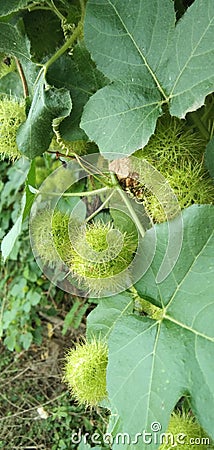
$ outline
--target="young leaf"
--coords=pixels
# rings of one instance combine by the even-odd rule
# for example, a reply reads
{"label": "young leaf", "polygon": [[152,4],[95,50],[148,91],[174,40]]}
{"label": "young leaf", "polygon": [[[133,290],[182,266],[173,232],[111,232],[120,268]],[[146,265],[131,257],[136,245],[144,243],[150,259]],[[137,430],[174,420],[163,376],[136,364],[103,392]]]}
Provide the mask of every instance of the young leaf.
{"label": "young leaf", "polygon": [[35,92],[29,113],[26,121],[20,127],[17,134],[17,143],[21,152],[29,158],[32,159],[36,156],[40,155],[49,148],[53,135],[52,123],[54,118],[62,119],[70,113],[72,104],[71,103],[71,99],[68,91],[65,88],[57,89],[46,84],[44,78],[40,77],[36,87]]}
{"label": "young leaf", "polygon": [[[213,438],[214,404],[214,382],[213,378],[214,364],[214,339],[213,324],[214,302],[213,296],[214,284],[214,263],[213,259],[214,245],[214,235],[213,230],[214,206],[193,206],[183,212],[184,230],[183,246],[176,265],[166,280],[156,286],[155,280],[167,243],[167,227],[165,223],[156,227],[158,241],[156,254],[149,270],[137,284],[136,287],[141,296],[149,296],[154,304],[159,305],[162,310],[158,321],[148,317],[125,316],[118,320],[109,338],[109,361],[107,377],[107,383],[110,400],[122,418],[123,426],[123,432],[127,432],[133,437],[144,430],[151,433],[151,426],[153,422],[160,422],[162,433],[167,427],[171,411],[181,396],[188,394],[192,408],[199,422],[209,435]],[[132,448],[146,449],[147,445],[141,441]],[[153,441],[150,445],[151,449],[157,448]],[[149,240],[149,230],[144,238]]]}
{"label": "young leaf", "polygon": [[157,119],[162,114],[161,105],[167,102],[171,109],[171,113],[183,118],[187,112],[198,108],[203,102],[206,95],[213,90],[213,80],[212,76],[213,68],[211,29],[214,12],[214,5],[213,0],[196,0],[175,27],[175,14],[172,0],[144,0],[143,5],[141,0],[137,0],[133,3],[116,0],[101,0],[88,0],[85,23],[85,39],[86,45],[98,67],[113,83],[97,92],[87,103],[82,117],[81,126],[90,138],[98,144],[101,152],[111,159],[119,156],[131,154],[137,149],[145,145],[154,131]]}

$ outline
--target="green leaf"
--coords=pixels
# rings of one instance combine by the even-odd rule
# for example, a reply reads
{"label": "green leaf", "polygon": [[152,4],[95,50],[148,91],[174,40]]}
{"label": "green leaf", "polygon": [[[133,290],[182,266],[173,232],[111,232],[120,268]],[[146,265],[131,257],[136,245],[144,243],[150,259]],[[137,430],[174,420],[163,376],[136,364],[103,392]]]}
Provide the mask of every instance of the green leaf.
{"label": "green leaf", "polygon": [[40,302],[41,298],[41,294],[38,293],[38,292],[31,290],[27,293],[26,300],[31,303],[30,304],[34,306],[38,304]]}
{"label": "green leaf", "polygon": [[205,153],[205,164],[209,172],[210,176],[214,179],[214,136],[207,145]]}
{"label": "green leaf", "polygon": [[35,89],[35,92],[31,106],[27,119],[20,127],[17,134],[17,143],[21,152],[31,159],[42,154],[49,148],[53,135],[52,123],[55,118],[61,120],[69,114],[71,110],[71,101],[69,93],[65,88],[57,89],[46,84],[43,76],[41,76]]}
{"label": "green leaf", "polygon": [[123,292],[123,293],[107,298],[100,299],[98,306],[88,315],[87,320],[87,340],[91,337],[103,338],[108,336],[112,330],[117,320],[123,316],[131,313],[133,309],[133,300],[131,295],[127,292]]}
{"label": "green leaf", "polygon": [[29,0],[0,0],[0,16],[5,16],[12,12],[18,11],[20,9],[24,8],[29,2]]}
{"label": "green leaf", "polygon": [[[107,374],[107,387],[111,404],[115,407],[122,419],[122,431],[129,433],[134,440],[135,433],[151,432],[151,424],[158,421],[162,427],[161,432],[166,430],[171,413],[175,405],[182,395],[188,395],[194,413],[202,426],[210,436],[214,437],[213,427],[214,415],[214,381],[213,377],[214,365],[214,336],[213,325],[214,303],[213,293],[214,289],[214,232],[213,228],[214,218],[214,206],[199,206],[195,205],[183,211],[184,232],[183,245],[177,263],[170,274],[163,282],[156,284],[156,277],[167,246],[166,236],[168,232],[166,223],[156,226],[157,240],[157,250],[152,263],[148,271],[136,285],[139,294],[143,297],[150,297],[152,302],[163,309],[158,321],[148,317],[141,317],[132,315],[124,316],[117,321],[109,339],[109,362]],[[146,449],[148,445],[139,440],[137,445],[129,445],[129,449]],[[146,234],[145,238],[149,245],[150,235],[150,229]],[[150,445],[151,449],[157,448],[153,441]]]}
{"label": "green leaf", "polygon": [[213,40],[211,36],[211,28],[214,11],[214,5],[213,0],[196,0],[179,21],[175,28],[175,14],[172,1],[168,0],[136,0],[130,7],[130,3],[119,0],[88,0],[87,5],[85,24],[85,39],[86,45],[98,67],[113,83],[99,91],[91,97],[85,107],[81,122],[81,126],[90,138],[97,143],[102,153],[110,159],[124,155],[129,155],[146,144],[154,132],[157,119],[162,113],[161,106],[166,103],[171,109],[171,113],[183,118],[187,112],[194,110],[203,104],[205,96],[213,91]]}
{"label": "green leaf", "polygon": [[204,99],[209,93],[213,92],[214,78],[214,41],[213,37],[214,27],[214,4],[213,0],[196,0],[191,7],[187,9],[186,13],[176,26],[174,38],[174,44],[167,69],[171,84],[170,95],[170,110],[171,114],[184,119],[187,112],[194,111],[204,104]]}
{"label": "green leaf", "polygon": [[22,99],[23,97],[23,89],[22,85],[21,80],[18,74],[14,72],[11,72],[0,79],[0,92],[9,96],[11,96]]}
{"label": "green leaf", "polygon": [[10,24],[0,22],[0,51],[4,53],[13,54],[11,55],[15,56],[20,59],[26,58],[26,59],[30,60],[30,55],[28,42],[27,38],[20,33],[15,27]]}
{"label": "green leaf", "polygon": [[133,153],[137,149],[143,147],[148,141],[150,136],[155,130],[156,119],[161,115],[160,103],[161,99],[159,92],[154,90],[145,90],[142,86],[132,85],[127,82],[126,85],[119,83],[104,87],[91,97],[84,110],[82,118],[81,125],[88,135],[90,139],[95,141],[106,158],[114,160],[115,156],[119,157]]}
{"label": "green leaf", "polygon": [[51,11],[47,11],[43,9],[25,13],[23,20],[24,20],[25,29],[30,41],[31,47],[31,52],[33,59],[40,62],[45,56],[49,56],[56,51],[56,48],[61,46],[64,39],[60,21],[58,17]]}
{"label": "green leaf", "polygon": [[69,312],[66,315],[64,319],[62,331],[62,335],[65,335],[69,327],[71,326],[74,319],[75,314],[80,306],[80,302],[77,300],[76,300]]}
{"label": "green leaf", "polygon": [[85,23],[85,38],[86,44],[99,69],[115,83],[100,91],[91,98],[86,106],[81,125],[91,139],[96,141],[101,151],[111,158],[116,154],[130,154],[147,143],[150,136],[154,131],[157,118],[161,115],[160,103],[166,96],[156,76],[161,73],[166,63],[165,56],[165,51],[172,38],[173,25],[175,20],[173,3],[168,0],[154,0],[151,5],[151,0],[145,0],[143,6],[141,0],[137,0],[130,8],[129,2],[125,4],[122,0],[112,1],[104,0],[100,2],[92,0],[87,3],[87,9]]}
{"label": "green leaf", "polygon": [[11,335],[7,336],[4,340],[4,345],[11,351],[13,351],[15,347],[16,343],[16,334],[18,333],[14,332]]}
{"label": "green leaf", "polygon": [[32,333],[28,332],[21,334],[20,337],[20,343],[24,346],[22,347],[26,350],[28,350],[31,344],[33,337]]}
{"label": "green leaf", "polygon": [[24,221],[26,217],[30,214],[31,207],[35,198],[35,194],[31,192],[30,187],[31,185],[35,185],[36,176],[35,171],[35,161],[34,159],[31,163],[30,170],[29,170],[26,182],[26,200],[25,207],[23,212],[23,216],[22,220]]}
{"label": "green leaf", "polygon": [[82,42],[80,42],[75,46],[72,58],[65,55],[56,61],[50,68],[48,72],[48,81],[52,84],[57,87],[63,86],[69,90],[71,95],[73,106],[70,116],[63,121],[60,127],[60,133],[65,140],[72,141],[86,139],[86,136],[84,132],[79,126],[80,120],[83,110],[84,105],[86,104],[91,95],[106,84],[108,80],[98,71],[94,63],[91,59],[89,53]]}
{"label": "green leaf", "polygon": [[23,212],[25,207],[26,197],[24,193],[22,200],[22,207],[20,216],[19,216],[11,229],[4,237],[1,244],[1,250],[4,261],[8,258],[11,253],[13,249],[17,239],[21,232],[22,228],[22,220]]}

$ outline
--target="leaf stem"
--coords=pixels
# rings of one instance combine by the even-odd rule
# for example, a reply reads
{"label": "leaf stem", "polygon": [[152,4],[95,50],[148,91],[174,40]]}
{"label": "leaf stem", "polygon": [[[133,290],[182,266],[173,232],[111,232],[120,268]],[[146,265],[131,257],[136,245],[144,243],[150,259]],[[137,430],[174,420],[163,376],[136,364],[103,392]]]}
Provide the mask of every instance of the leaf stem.
{"label": "leaf stem", "polygon": [[14,58],[17,68],[22,84],[23,89],[24,97],[25,98],[29,96],[29,92],[27,83],[25,75],[21,64],[17,58],[15,56]]}
{"label": "leaf stem", "polygon": [[68,48],[70,48],[75,41],[81,33],[82,32],[82,28],[83,26],[82,21],[80,21],[77,26],[72,35],[63,45],[46,63],[43,67],[44,71],[44,75],[46,75],[47,71],[52,64],[62,55],[63,55]]}
{"label": "leaf stem", "polygon": [[191,113],[191,117],[194,123],[197,127],[201,133],[204,138],[209,141],[210,139],[210,135],[208,131],[198,115],[196,111],[195,111]]}

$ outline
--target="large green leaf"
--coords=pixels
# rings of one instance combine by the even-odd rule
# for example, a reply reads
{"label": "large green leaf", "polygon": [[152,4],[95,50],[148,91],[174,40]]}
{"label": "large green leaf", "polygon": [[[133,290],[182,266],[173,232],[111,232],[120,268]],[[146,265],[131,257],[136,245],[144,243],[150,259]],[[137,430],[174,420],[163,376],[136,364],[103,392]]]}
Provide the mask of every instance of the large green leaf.
{"label": "large green leaf", "polygon": [[6,53],[11,54],[15,56],[19,59],[27,58],[29,61],[30,59],[29,44],[27,38],[23,36],[22,35],[15,27],[10,24],[4,23],[0,23],[0,51],[6,54]]}
{"label": "large green leaf", "polygon": [[64,38],[59,18],[51,11],[42,10],[36,10],[25,14],[23,18],[26,32],[31,44],[31,53],[33,57],[34,61],[44,61],[44,57],[48,57],[57,50],[56,49],[62,45]]}
{"label": "large green leaf", "polygon": [[[121,431],[129,433],[133,440],[136,433],[151,432],[151,426],[153,422],[159,422],[162,428],[162,433],[166,430],[170,415],[176,403],[182,395],[188,395],[194,412],[201,424],[210,436],[214,437],[213,427],[214,417],[214,331],[213,327],[214,307],[214,231],[213,227],[214,219],[214,206],[193,206],[183,212],[184,230],[183,246],[176,265],[167,279],[157,285],[155,281],[167,244],[167,224],[156,225],[157,239],[157,250],[153,261],[149,270],[136,285],[139,294],[150,298],[154,304],[158,305],[162,308],[158,321],[148,317],[141,317],[133,315],[124,316],[116,322],[109,339],[109,362],[107,376],[107,385],[111,404],[115,407],[122,419]],[[139,438],[138,444],[127,446],[127,448],[144,449],[148,446]],[[145,239],[150,241],[150,229],[146,234]],[[151,449],[156,448],[154,441],[150,445]]]}
{"label": "large green leaf", "polygon": [[51,66],[48,72],[48,81],[56,87],[61,87],[63,86],[69,90],[71,95],[73,106],[70,116],[63,121],[60,127],[60,131],[63,138],[69,141],[73,141],[86,138],[84,131],[79,126],[80,121],[84,106],[88,100],[95,92],[106,84],[108,80],[98,71],[87,50],[84,44],[81,42],[75,46],[72,59],[70,56],[64,55]]}
{"label": "large green leaf", "polygon": [[5,16],[12,12],[18,11],[20,9],[24,8],[29,2],[29,0],[0,0],[0,16]]}
{"label": "large green leaf", "polygon": [[45,81],[42,75],[37,83],[37,84],[29,113],[26,121],[20,127],[17,134],[17,143],[20,150],[23,154],[32,159],[36,156],[40,155],[49,148],[49,146],[53,137],[53,130],[52,125],[53,119],[57,118],[61,120],[69,114],[71,110],[71,100],[69,92],[65,88],[57,89],[48,85]]}
{"label": "large green leaf", "polygon": [[0,79],[0,92],[9,96],[9,95],[13,96],[17,98],[23,98],[23,89],[20,77],[19,77],[18,73],[14,72],[11,72]]}
{"label": "large green leaf", "polygon": [[189,111],[196,109],[202,104],[205,96],[212,91],[213,87],[213,39],[211,39],[211,28],[214,12],[214,0],[196,0],[175,28],[175,16],[172,0],[137,0],[131,3],[120,0],[88,0],[85,24],[85,42],[99,68],[113,83],[99,91],[88,100],[82,119],[81,125],[89,137],[97,143],[101,151],[109,158],[117,157],[118,153],[129,155],[146,144],[149,138],[154,131],[157,119],[161,114],[161,106],[164,102],[169,104],[172,114],[182,117]]}
{"label": "large green leaf", "polygon": [[118,320],[124,315],[130,314],[133,310],[133,301],[132,296],[127,292],[122,293],[108,298],[104,298],[100,299],[98,306],[91,312],[87,318],[87,339],[95,336],[98,338],[107,338],[111,332],[117,320]]}
{"label": "large green leaf", "polygon": [[213,0],[196,0],[191,7],[187,11],[182,19],[178,23],[175,30],[174,43],[167,68],[167,72],[171,82],[170,93],[171,103],[170,110],[171,114],[179,117],[184,118],[187,112],[197,110],[204,102],[205,96],[213,91],[214,79],[214,6]]}

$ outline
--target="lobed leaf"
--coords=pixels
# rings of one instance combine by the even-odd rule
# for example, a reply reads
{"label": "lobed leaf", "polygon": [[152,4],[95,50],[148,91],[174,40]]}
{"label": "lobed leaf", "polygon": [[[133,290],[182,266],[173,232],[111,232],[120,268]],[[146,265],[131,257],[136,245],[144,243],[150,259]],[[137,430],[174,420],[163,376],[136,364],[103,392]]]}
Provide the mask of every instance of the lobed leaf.
{"label": "lobed leaf", "polygon": [[[214,336],[213,325],[214,303],[213,293],[214,287],[214,232],[213,228],[214,212],[214,206],[199,206],[194,205],[183,212],[184,230],[184,237],[182,249],[176,265],[167,279],[158,285],[155,281],[167,244],[166,234],[167,230],[166,223],[156,226],[158,244],[156,254],[149,270],[135,286],[142,298],[150,297],[151,301],[162,309],[162,317],[157,321],[149,317],[125,316],[117,321],[109,339],[109,361],[107,377],[107,383],[110,400],[122,418],[122,431],[129,433],[133,441],[136,433],[151,432],[151,426],[153,422],[159,422],[161,426],[161,431],[166,430],[171,413],[175,405],[182,395],[188,395],[194,412],[200,423],[210,436],[214,437],[213,429],[214,413],[214,382],[213,378],[214,364]],[[148,446],[139,438],[138,444],[131,444],[125,448],[138,448],[142,450]],[[149,241],[151,231],[147,231],[145,239]],[[153,441],[150,445],[151,449],[157,448]]]}
{"label": "lobed leaf", "polygon": [[25,7],[29,2],[29,0],[0,0],[0,17],[5,16],[13,12],[15,12]]}
{"label": "lobed leaf", "polygon": [[0,22],[0,50],[1,52],[10,54],[20,59],[26,58],[26,59],[30,60],[29,42],[28,42],[27,38],[20,33],[17,29],[17,28],[13,26],[10,24]]}
{"label": "lobed leaf", "polygon": [[214,38],[214,2],[211,0],[196,0],[179,21],[175,29],[174,38],[174,42],[167,70],[171,82],[170,97],[170,110],[171,114],[184,119],[187,112],[194,111],[204,104],[204,99],[209,93],[213,92],[214,78]]}
{"label": "lobed leaf", "polygon": [[93,337],[102,338],[107,338],[111,332],[117,320],[123,316],[131,313],[133,309],[133,300],[131,296],[127,291],[122,294],[118,294],[108,298],[104,298],[100,299],[98,306],[90,313],[87,319],[87,338]]}
{"label": "lobed leaf", "polygon": [[85,23],[85,39],[86,45],[98,67],[113,83],[98,92],[90,98],[86,106],[82,117],[81,126],[90,138],[98,144],[100,151],[110,159],[123,155],[129,155],[146,144],[154,132],[157,119],[162,113],[161,106],[167,102],[169,106],[171,114],[180,117],[184,117],[188,111],[193,111],[203,104],[205,96],[213,91],[213,41],[212,36],[213,28],[214,4],[212,0],[196,0],[175,26],[175,16],[172,0],[137,0],[133,3],[116,0],[88,0]]}

